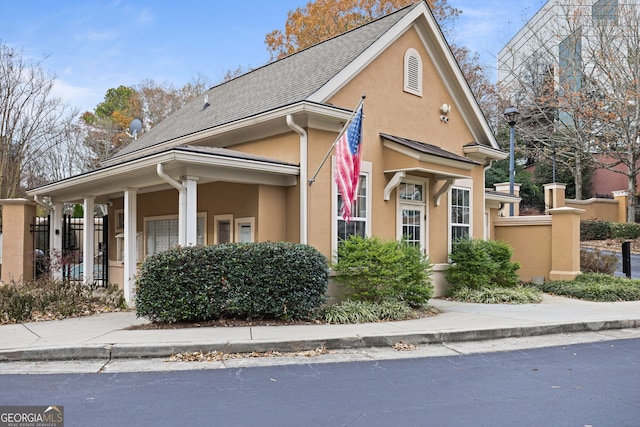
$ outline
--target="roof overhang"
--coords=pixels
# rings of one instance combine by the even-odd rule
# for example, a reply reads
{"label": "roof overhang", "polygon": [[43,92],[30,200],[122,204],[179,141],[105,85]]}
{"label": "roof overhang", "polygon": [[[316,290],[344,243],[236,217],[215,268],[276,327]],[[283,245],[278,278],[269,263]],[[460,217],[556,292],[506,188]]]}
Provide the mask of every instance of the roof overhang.
{"label": "roof overhang", "polygon": [[173,188],[157,174],[157,165],[162,163],[165,173],[177,179],[184,176],[196,177],[199,184],[220,181],[227,182],[284,186],[296,186],[299,173],[299,166],[247,155],[230,150],[182,147],[175,147],[164,151],[89,172],[29,190],[27,194],[32,197],[49,197],[56,202],[80,202],[86,197],[95,197],[97,203],[106,202],[112,197],[119,196],[128,188],[135,188],[139,193],[143,193]]}
{"label": "roof overhang", "polygon": [[154,153],[172,147],[197,143],[201,145],[203,141],[207,141],[207,146],[228,147],[245,142],[276,135],[291,132],[286,122],[286,117],[291,115],[295,123],[302,127],[338,132],[353,113],[349,110],[329,105],[306,101],[296,103],[284,106],[252,116],[207,129],[182,136],[178,138],[122,155],[117,155],[102,162],[102,165],[107,166],[113,165]]}
{"label": "roof overhang", "polygon": [[[470,171],[481,164],[477,162],[433,146],[415,141],[412,141],[397,137],[381,134],[384,147],[408,157],[423,162],[436,165],[455,168]],[[411,145],[407,145],[408,141]]]}
{"label": "roof overhang", "polygon": [[502,160],[508,158],[508,153],[496,149],[482,144],[472,143],[473,144],[468,144],[463,147],[463,151],[467,157],[481,163],[489,162],[495,160]]}

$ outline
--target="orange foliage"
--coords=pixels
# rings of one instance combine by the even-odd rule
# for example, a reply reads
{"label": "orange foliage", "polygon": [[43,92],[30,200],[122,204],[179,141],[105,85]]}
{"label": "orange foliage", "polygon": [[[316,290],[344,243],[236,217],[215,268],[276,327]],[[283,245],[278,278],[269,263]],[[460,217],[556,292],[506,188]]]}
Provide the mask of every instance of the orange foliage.
{"label": "orange foliage", "polygon": [[[281,58],[367,23],[415,2],[414,0],[316,0],[310,2],[304,7],[289,12],[285,27],[284,34],[279,30],[275,30],[265,36],[265,42],[273,60]],[[437,19],[441,21],[457,16],[460,11],[447,5],[447,0],[427,0],[426,2],[432,10]]]}

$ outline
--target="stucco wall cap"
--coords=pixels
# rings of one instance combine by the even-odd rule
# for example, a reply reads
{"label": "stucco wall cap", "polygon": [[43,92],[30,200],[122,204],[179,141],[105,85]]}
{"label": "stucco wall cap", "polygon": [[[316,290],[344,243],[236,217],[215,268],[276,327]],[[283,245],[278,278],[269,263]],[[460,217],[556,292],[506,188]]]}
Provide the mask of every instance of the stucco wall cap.
{"label": "stucco wall cap", "polygon": [[547,212],[552,215],[565,215],[569,214],[578,215],[586,211],[583,209],[574,208],[568,207],[561,207],[559,208],[549,209]]}

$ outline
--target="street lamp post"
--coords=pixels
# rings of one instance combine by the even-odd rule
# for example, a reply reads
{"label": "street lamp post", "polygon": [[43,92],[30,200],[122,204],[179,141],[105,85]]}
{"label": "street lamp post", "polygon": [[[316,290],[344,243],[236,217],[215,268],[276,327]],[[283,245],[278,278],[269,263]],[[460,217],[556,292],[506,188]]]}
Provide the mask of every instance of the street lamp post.
{"label": "street lamp post", "polygon": [[[511,196],[514,196],[514,188],[515,170],[514,155],[515,133],[515,126],[517,118],[519,112],[517,108],[511,106],[505,110],[504,114],[510,128],[510,146],[509,169],[509,191]],[[511,203],[509,212],[511,217],[515,216],[514,215],[514,205],[515,204]]]}

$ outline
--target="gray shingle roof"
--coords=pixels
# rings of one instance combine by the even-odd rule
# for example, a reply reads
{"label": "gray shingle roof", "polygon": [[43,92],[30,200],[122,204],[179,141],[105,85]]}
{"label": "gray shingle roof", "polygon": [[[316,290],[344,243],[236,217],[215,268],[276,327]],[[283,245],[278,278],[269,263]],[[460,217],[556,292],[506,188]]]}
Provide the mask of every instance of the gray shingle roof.
{"label": "gray shingle roof", "polygon": [[387,16],[247,73],[232,80],[211,88],[207,91],[209,106],[203,109],[204,100],[202,96],[189,103],[117,153],[113,158],[170,141],[180,137],[235,121],[298,102],[306,100],[355,59],[377,40],[412,9],[414,4]]}

